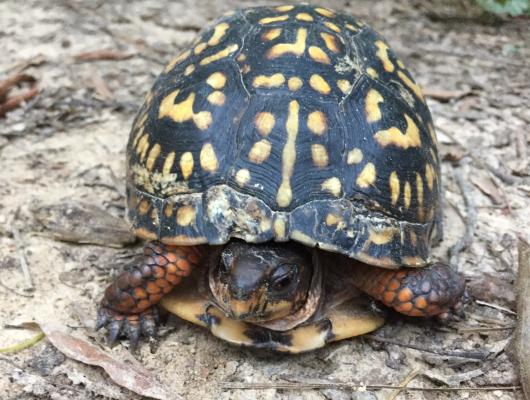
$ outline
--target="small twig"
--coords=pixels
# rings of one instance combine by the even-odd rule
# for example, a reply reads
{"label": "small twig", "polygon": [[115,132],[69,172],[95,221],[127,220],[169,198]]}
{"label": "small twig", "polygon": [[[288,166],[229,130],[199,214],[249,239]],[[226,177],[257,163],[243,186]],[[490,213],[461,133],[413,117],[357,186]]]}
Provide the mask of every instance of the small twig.
{"label": "small twig", "polygon": [[466,228],[463,236],[449,249],[450,261],[450,266],[456,271],[458,271],[459,265],[459,258],[460,252],[469,247],[473,241],[473,238],[476,227],[477,214],[471,194],[471,190],[468,184],[462,175],[461,170],[457,168],[453,171],[458,185],[459,186],[467,208],[466,223]]}
{"label": "small twig", "polygon": [[21,351],[31,347],[37,343],[45,337],[45,335],[42,331],[31,338],[9,347],[4,348],[0,348],[0,353],[12,353]]}
{"label": "small twig", "polygon": [[[22,74],[17,74],[0,82],[0,117],[19,106],[24,102],[29,100],[34,97],[40,92],[36,84],[36,79],[30,75]],[[22,93],[11,97],[6,97],[12,87],[26,81],[31,84],[29,89]]]}
{"label": "small twig", "polygon": [[517,313],[507,308],[491,303],[479,300],[476,300],[475,303],[479,305],[481,305],[499,310],[512,315],[517,315]]}
{"label": "small twig", "polygon": [[6,285],[1,281],[0,282],[0,286],[4,288],[6,290],[19,296],[29,298],[33,298],[34,296],[33,294],[29,294],[21,293]]}
{"label": "small twig", "polygon": [[122,60],[130,58],[136,55],[136,53],[127,53],[115,50],[106,49],[104,50],[98,50],[80,53],[73,56],[76,61],[80,62],[99,61],[103,60],[107,61],[111,61]]}
{"label": "small twig", "polygon": [[420,351],[427,352],[439,355],[445,356],[465,358],[482,360],[486,359],[488,355],[483,352],[477,351],[446,351],[424,346],[403,343],[397,340],[387,338],[383,338],[375,335],[368,334],[363,336],[363,338],[376,341],[383,343],[387,343],[409,348]]}
{"label": "small twig", "polygon": [[22,270],[24,278],[25,284],[24,291],[34,291],[34,286],[32,278],[26,258],[24,246],[21,237],[20,233],[17,227],[13,226],[11,230],[14,238],[19,257],[20,266]]}
{"label": "small twig", "polygon": [[459,328],[457,329],[458,333],[473,333],[490,332],[494,331],[511,330],[515,328],[515,325],[508,325],[510,326],[496,327],[479,327]]}
{"label": "small twig", "polygon": [[394,390],[387,398],[387,400],[394,400],[402,391],[406,389],[407,385],[418,375],[420,371],[420,367],[416,367],[416,368],[412,370],[398,386],[399,386],[399,388]]}
{"label": "small twig", "polygon": [[[256,390],[267,390],[271,389],[282,390],[302,390],[325,389],[345,389],[355,391],[361,391],[366,390],[373,391],[387,389],[400,389],[399,386],[379,384],[367,385],[363,385],[354,383],[342,382],[317,382],[313,383],[281,382],[258,382],[254,383],[236,382],[221,382],[221,389]],[[473,387],[407,387],[401,388],[404,391],[446,392],[475,391],[492,391],[501,390],[508,391],[521,390],[521,386],[495,386]]]}

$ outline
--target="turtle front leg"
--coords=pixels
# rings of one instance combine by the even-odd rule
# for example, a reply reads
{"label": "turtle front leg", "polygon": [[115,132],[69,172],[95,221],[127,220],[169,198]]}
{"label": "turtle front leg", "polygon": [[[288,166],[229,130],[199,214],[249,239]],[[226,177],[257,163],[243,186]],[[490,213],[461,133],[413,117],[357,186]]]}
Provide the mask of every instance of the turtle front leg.
{"label": "turtle front leg", "polygon": [[448,265],[441,263],[435,263],[425,268],[405,268],[397,270],[390,270],[362,264],[356,265],[356,284],[357,288],[380,301],[387,306],[405,315],[429,317],[448,313],[460,303],[465,287],[464,278],[453,270]]}
{"label": "turtle front leg", "polygon": [[158,319],[158,315],[155,306],[161,298],[181,282],[182,278],[188,276],[191,272],[201,261],[201,252],[199,247],[166,245],[157,241],[147,243],[144,249],[144,258],[140,264],[132,266],[118,276],[106,290],[98,311],[96,329],[106,326],[108,330],[108,336],[111,343],[122,333],[129,338],[133,347],[137,345],[141,332],[146,336],[155,336]]}

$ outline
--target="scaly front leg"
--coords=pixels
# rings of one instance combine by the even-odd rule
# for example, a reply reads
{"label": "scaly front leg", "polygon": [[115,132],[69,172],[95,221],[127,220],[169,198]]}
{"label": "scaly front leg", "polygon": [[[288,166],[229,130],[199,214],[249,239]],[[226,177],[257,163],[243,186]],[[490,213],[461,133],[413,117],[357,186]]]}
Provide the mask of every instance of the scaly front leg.
{"label": "scaly front leg", "polygon": [[428,317],[447,314],[460,304],[465,288],[464,278],[453,270],[446,264],[438,263],[422,268],[404,268],[397,270],[392,270],[374,267],[365,264],[357,263],[355,266],[356,276],[355,286],[359,289],[399,312],[406,315]]}
{"label": "scaly front leg", "polygon": [[200,247],[166,245],[157,241],[147,243],[144,249],[144,258],[141,264],[133,266],[118,276],[106,290],[98,312],[96,329],[107,326],[109,340],[112,344],[121,333],[129,338],[133,347],[137,345],[141,333],[148,337],[156,335],[158,316],[155,306],[162,297],[169,292],[200,263],[202,256]]}

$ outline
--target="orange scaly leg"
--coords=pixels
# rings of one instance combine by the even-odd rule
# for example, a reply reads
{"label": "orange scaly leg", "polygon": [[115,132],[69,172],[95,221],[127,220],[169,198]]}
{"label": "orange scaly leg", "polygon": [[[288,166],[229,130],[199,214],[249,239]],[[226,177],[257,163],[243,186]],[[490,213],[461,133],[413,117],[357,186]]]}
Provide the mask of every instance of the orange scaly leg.
{"label": "orange scaly leg", "polygon": [[446,265],[439,262],[424,268],[404,268],[397,270],[391,270],[360,264],[356,264],[356,285],[359,289],[399,312],[406,315],[428,317],[447,313],[460,303],[465,287],[464,278]]}
{"label": "orange scaly leg", "polygon": [[133,348],[137,345],[141,332],[146,336],[155,336],[158,316],[154,305],[165,295],[181,282],[182,278],[188,276],[191,272],[201,261],[201,248],[192,246],[180,246],[166,245],[160,242],[155,241],[147,244],[144,249],[144,257],[140,265],[134,265],[118,276],[106,290],[98,311],[96,329],[106,326],[108,330],[109,342],[114,342],[121,332],[130,338]]}

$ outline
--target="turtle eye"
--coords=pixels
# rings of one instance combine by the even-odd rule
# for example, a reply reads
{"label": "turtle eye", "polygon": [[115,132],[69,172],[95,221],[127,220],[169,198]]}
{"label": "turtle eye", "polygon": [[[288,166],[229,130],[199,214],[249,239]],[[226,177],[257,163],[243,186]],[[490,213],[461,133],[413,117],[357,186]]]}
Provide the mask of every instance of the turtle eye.
{"label": "turtle eye", "polygon": [[271,286],[270,284],[271,291],[275,294],[280,294],[290,289],[295,281],[296,271],[296,267],[289,265],[283,265],[278,268],[274,272],[271,277]]}

